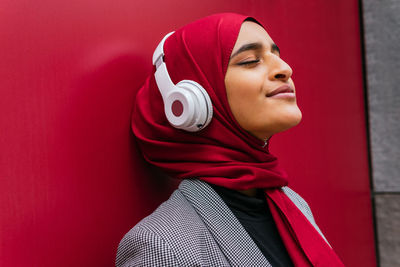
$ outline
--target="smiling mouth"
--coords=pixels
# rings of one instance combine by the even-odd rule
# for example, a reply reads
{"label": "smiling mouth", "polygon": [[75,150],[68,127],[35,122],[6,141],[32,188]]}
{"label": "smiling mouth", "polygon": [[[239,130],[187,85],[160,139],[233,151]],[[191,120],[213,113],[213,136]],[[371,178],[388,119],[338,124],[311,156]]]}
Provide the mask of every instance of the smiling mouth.
{"label": "smiling mouth", "polygon": [[282,96],[289,97],[295,97],[294,90],[290,85],[283,85],[274,90],[266,95],[266,97]]}

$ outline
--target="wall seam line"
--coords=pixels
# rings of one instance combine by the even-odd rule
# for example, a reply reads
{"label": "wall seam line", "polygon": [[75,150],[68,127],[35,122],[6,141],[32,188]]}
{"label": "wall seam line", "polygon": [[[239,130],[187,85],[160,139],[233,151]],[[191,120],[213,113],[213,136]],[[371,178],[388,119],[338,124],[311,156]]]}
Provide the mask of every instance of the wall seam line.
{"label": "wall seam line", "polygon": [[374,236],[374,244],[376,260],[376,266],[380,267],[380,256],[378,243],[377,218],[375,202],[375,197],[376,193],[374,190],[373,172],[372,170],[373,166],[372,163],[372,148],[370,133],[369,108],[368,82],[367,76],[368,74],[367,69],[365,40],[364,21],[364,17],[363,0],[358,0],[359,17],[360,39],[361,60],[362,72],[362,79],[364,98],[365,119],[367,148],[368,168],[370,187],[370,195],[372,211],[372,215]]}

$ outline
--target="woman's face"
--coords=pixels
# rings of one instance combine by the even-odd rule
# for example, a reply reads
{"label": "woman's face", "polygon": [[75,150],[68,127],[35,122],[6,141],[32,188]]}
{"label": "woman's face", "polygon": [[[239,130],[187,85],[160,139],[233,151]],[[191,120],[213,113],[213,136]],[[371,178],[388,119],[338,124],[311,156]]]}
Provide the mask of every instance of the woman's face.
{"label": "woman's face", "polygon": [[242,25],[235,45],[233,49],[225,78],[225,83],[228,101],[232,112],[235,118],[241,127],[258,138],[264,140],[270,137],[274,134],[288,129],[296,125],[300,122],[302,115],[296,103],[294,84],[291,78],[292,70],[288,64],[280,58],[279,50],[263,27],[253,22],[245,21]]}

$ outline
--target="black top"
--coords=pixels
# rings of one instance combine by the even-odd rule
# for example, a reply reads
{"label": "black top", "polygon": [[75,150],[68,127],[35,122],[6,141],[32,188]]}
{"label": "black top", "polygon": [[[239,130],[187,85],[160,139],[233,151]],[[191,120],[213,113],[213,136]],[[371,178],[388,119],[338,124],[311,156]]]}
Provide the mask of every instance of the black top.
{"label": "black top", "polygon": [[214,189],[217,192],[249,234],[263,254],[271,264],[273,266],[294,266],[291,260],[280,236],[265,198],[264,192],[260,189],[255,197],[251,197],[234,190],[227,189],[219,186],[211,185]]}

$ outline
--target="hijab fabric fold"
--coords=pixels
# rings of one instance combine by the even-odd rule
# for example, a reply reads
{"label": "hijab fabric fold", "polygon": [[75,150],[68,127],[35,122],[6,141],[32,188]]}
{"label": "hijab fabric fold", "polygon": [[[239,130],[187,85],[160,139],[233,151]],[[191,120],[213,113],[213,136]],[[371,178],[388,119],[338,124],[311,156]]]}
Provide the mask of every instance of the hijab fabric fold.
{"label": "hijab fabric fold", "polygon": [[246,19],[255,20],[246,16],[230,13],[222,13],[203,18],[178,29],[164,43],[165,60],[169,75],[175,84],[182,80],[193,80],[202,85],[209,95],[213,104],[213,117],[210,124],[203,130],[193,133],[173,128],[166,119],[162,98],[154,78],[154,70],[137,94],[132,119],[132,129],[137,138],[141,150],[146,160],[164,171],[169,175],[179,179],[196,178],[212,184],[236,190],[245,190],[253,188],[265,188],[267,200],[281,236],[295,266],[343,266],[339,258],[306,218],[280,188],[288,184],[288,178],[285,172],[279,167],[277,158],[269,153],[268,147],[260,140],[243,130],[233,117],[228,103],[224,79],[232,50],[234,46],[242,24]]}

